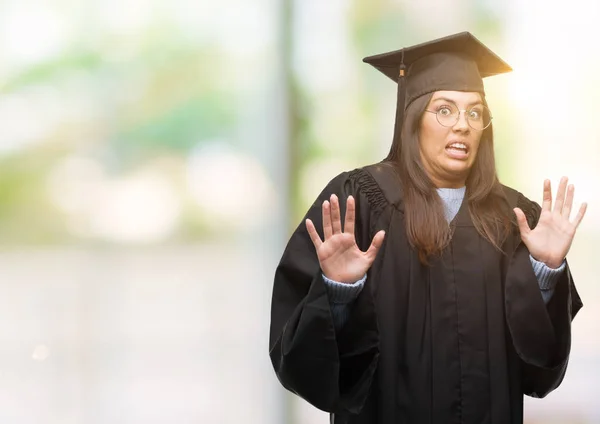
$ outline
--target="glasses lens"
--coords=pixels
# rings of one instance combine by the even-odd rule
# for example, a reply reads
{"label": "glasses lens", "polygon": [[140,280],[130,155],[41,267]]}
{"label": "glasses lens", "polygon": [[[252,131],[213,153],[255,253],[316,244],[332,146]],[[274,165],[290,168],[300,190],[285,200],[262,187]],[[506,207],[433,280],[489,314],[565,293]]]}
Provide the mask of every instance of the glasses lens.
{"label": "glasses lens", "polygon": [[488,127],[491,123],[491,114],[487,106],[479,105],[472,108],[466,112],[469,125],[474,129],[478,130],[482,130]]}
{"label": "glasses lens", "polygon": [[448,105],[440,108],[437,112],[437,118],[439,123],[444,126],[449,127],[454,126],[458,120],[459,111],[457,107],[453,105]]}

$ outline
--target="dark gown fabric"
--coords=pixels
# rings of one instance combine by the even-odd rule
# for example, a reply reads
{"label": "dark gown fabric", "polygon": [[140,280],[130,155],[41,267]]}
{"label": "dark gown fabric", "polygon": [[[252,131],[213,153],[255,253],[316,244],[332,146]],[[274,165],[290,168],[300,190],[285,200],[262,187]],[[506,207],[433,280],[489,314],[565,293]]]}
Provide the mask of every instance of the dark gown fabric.
{"label": "dark gown fabric", "polygon": [[[472,223],[465,200],[452,223],[454,231],[451,243],[429,266],[422,265],[415,250],[410,247],[405,231],[402,196],[398,181],[389,163],[381,163],[338,175],[329,183],[307,213],[322,236],[321,204],[334,192],[339,198],[343,217],[346,197],[353,195],[356,200],[356,239],[360,248],[365,251],[378,230],[386,230],[384,243],[368,273],[366,285],[352,306],[350,319],[336,335],[325,287],[315,250],[303,222],[295,229],[276,271],[272,301],[270,337],[270,356],[277,376],[283,386],[320,409],[331,413],[331,422],[337,424],[509,424],[523,423],[523,394],[541,398],[559,386],[566,372],[571,340],[571,321],[582,306],[567,265],[548,305],[544,303],[525,247],[516,227],[503,246],[505,254],[499,252],[478,234]],[[533,228],[539,217],[540,207],[514,190],[504,187],[510,205],[521,207]]]}

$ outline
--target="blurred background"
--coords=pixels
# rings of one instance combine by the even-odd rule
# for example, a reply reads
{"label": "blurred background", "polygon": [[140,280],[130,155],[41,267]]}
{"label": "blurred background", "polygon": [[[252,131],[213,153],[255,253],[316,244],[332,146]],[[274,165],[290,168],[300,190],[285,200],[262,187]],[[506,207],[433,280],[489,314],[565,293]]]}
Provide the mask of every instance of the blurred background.
{"label": "blurred background", "polygon": [[585,306],[575,321],[571,365],[562,386],[544,400],[526,399],[526,423],[600,423],[600,332],[598,328],[600,293],[594,251],[600,241],[600,143],[596,100],[600,95],[599,2],[571,0],[567,9],[561,2],[465,0],[446,1],[370,0],[170,0],[0,0],[0,422],[9,424],[200,423],[326,423],[326,415],[287,393],[278,384],[268,358],[268,325],[273,273],[290,233],[324,185],[340,172],[381,160],[387,152],[392,138],[396,84],[361,62],[361,58],[468,29],[515,68],[513,73],[488,79],[486,89],[494,116],[497,155],[501,180],[541,203],[542,179],[568,175],[576,187],[576,199],[590,204],[568,259]]}

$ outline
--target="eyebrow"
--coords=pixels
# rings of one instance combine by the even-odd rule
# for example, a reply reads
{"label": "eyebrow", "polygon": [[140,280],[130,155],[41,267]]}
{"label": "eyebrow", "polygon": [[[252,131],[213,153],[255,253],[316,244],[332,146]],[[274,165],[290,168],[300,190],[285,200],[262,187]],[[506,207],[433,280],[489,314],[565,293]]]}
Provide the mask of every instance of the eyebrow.
{"label": "eyebrow", "polygon": [[[452,103],[456,105],[456,101],[453,100],[448,98],[442,97],[440,97],[435,99],[434,98],[433,102],[440,101],[444,101]],[[479,105],[483,105],[483,102],[479,100],[479,101],[472,102],[468,104],[468,106]]]}

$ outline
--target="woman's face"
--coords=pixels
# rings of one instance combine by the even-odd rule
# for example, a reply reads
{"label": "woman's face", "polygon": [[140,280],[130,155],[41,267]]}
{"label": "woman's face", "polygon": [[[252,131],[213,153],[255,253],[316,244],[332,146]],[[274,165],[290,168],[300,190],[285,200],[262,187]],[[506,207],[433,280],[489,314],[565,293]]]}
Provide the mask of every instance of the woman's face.
{"label": "woman's face", "polygon": [[475,160],[483,131],[473,129],[469,125],[465,112],[460,112],[458,121],[451,127],[441,126],[436,117],[436,113],[442,109],[442,114],[448,113],[449,107],[461,110],[468,110],[475,106],[483,104],[480,94],[476,92],[439,91],[434,93],[426,109],[434,113],[424,112],[421,120],[419,141],[420,145],[420,154],[422,162],[428,175],[437,188],[459,188],[464,186],[470,170]]}

